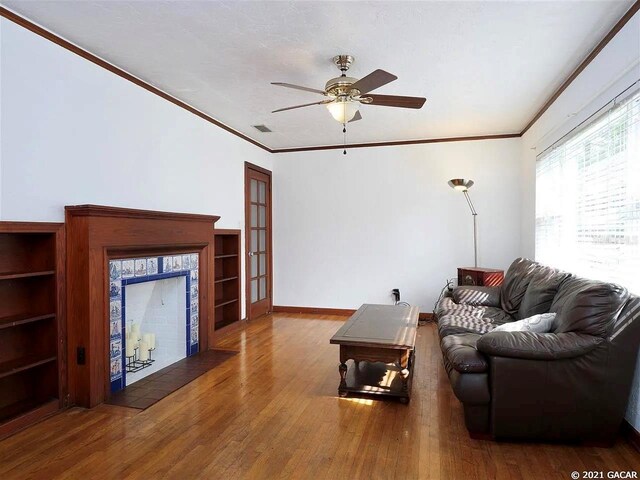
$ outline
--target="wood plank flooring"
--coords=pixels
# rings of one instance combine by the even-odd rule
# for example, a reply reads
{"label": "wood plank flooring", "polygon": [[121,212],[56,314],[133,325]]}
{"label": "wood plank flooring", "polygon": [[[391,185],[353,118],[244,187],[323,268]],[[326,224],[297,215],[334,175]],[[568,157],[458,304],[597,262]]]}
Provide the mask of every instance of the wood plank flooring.
{"label": "wood plank flooring", "polygon": [[0,442],[0,479],[9,480],[26,478],[39,479],[217,479],[442,479],[446,480],[497,479],[569,479],[572,471],[607,471],[640,469],[640,455],[622,439],[611,449],[604,448],[480,441],[470,439],[464,426],[462,408],[451,390],[442,365],[435,328],[429,324],[418,329],[416,364],[411,403],[407,406],[394,401],[337,397],[338,375],[338,347],[328,343],[345,317],[290,314],[275,314],[253,322],[218,342],[216,347],[236,350],[240,353],[144,411],[106,405],[90,410],[73,408]]}

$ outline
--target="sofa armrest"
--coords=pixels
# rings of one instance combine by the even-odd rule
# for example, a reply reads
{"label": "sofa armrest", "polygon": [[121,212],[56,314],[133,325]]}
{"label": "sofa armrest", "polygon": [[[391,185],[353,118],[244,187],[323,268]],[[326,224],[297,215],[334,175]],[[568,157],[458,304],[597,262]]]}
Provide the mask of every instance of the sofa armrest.
{"label": "sofa armrest", "polygon": [[441,348],[445,364],[449,364],[452,368],[461,373],[482,373],[488,371],[488,359],[476,349],[476,344],[481,335],[468,333],[467,334],[449,335],[443,338],[441,342]]}
{"label": "sofa armrest", "polygon": [[591,351],[606,340],[602,338],[574,332],[560,333],[505,332],[490,332],[482,336],[477,343],[477,349],[484,354],[491,356],[524,359],[547,360],[569,359],[581,356]]}
{"label": "sofa armrest", "polygon": [[458,304],[476,306],[500,307],[500,287],[498,286],[489,287],[485,286],[461,286],[454,289],[453,294],[454,301]]}

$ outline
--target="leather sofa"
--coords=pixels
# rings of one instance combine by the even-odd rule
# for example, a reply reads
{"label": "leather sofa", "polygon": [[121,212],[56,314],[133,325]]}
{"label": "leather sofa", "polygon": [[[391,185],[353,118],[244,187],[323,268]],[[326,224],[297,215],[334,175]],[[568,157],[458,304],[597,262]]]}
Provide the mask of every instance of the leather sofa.
{"label": "leather sofa", "polygon": [[[624,416],[632,383],[640,339],[640,299],[618,285],[581,278],[519,257],[510,266],[501,287],[458,287],[439,301],[436,314],[444,365],[455,395],[463,403],[466,426],[472,437],[595,443],[610,444],[614,442]],[[547,312],[557,313],[550,333],[535,333],[528,331],[492,331],[499,325]]]}

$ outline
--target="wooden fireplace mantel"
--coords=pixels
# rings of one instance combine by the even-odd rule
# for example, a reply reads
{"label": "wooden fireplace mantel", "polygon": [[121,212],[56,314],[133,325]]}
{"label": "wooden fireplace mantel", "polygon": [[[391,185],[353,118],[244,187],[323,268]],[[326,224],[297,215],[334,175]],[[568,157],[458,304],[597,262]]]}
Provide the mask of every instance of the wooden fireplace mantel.
{"label": "wooden fireplace mantel", "polygon": [[[214,327],[214,298],[213,281],[208,280],[214,278],[214,245],[213,228],[219,216],[152,211],[93,205],[65,206],[66,221],[67,271],[67,313],[69,389],[70,403],[90,408],[103,402],[109,397],[108,326],[108,267],[110,259],[151,255],[166,255],[193,252],[200,253],[200,287],[199,291],[200,313],[199,333],[201,350],[206,350],[212,342]],[[78,349],[84,349],[84,363],[79,362]]]}
{"label": "wooden fireplace mantel", "polygon": [[220,218],[219,216],[184,213],[157,211],[98,205],[88,204],[83,205],[71,206],[65,206],[65,211],[75,216],[114,217],[129,218],[152,219],[176,220],[187,221],[197,221],[208,222],[212,225]]}

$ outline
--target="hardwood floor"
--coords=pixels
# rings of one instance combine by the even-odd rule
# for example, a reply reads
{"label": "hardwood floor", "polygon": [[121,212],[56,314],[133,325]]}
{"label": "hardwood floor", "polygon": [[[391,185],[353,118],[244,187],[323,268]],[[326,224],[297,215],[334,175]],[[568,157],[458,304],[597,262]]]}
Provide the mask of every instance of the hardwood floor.
{"label": "hardwood floor", "polygon": [[622,439],[612,449],[555,445],[500,443],[470,439],[464,426],[462,409],[451,390],[442,366],[435,328],[431,325],[418,328],[416,364],[411,403],[405,407],[400,402],[338,397],[338,346],[328,344],[344,317],[276,313],[250,323],[245,330],[235,331],[215,346],[239,350],[239,354],[144,411],[104,405],[89,410],[73,408],[0,442],[0,477],[4,480],[26,478],[117,479],[124,478],[159,479],[223,478],[374,479],[569,479],[572,471],[604,471],[625,470],[640,471],[640,455]]}

